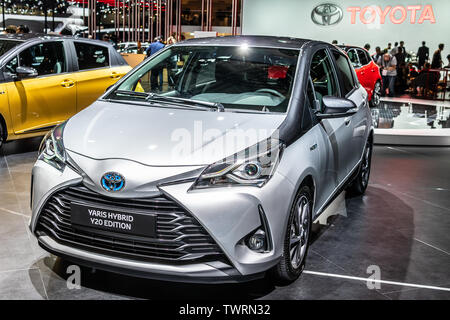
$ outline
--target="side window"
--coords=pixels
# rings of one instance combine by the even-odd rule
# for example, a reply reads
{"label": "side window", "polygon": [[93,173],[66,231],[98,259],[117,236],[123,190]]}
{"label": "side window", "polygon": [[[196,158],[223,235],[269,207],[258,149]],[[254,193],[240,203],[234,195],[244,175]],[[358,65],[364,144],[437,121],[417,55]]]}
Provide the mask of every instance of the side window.
{"label": "side window", "polygon": [[28,67],[33,68],[37,70],[39,76],[53,74],[58,74],[66,71],[66,65],[64,49],[62,42],[44,42],[28,48],[19,53],[19,66],[24,67]]}
{"label": "side window", "polygon": [[373,60],[369,53],[369,52],[364,51],[365,55],[366,55],[367,63],[369,63]]}
{"label": "side window", "polygon": [[12,75],[16,74],[16,69],[18,66],[18,57],[16,56],[12,59],[5,65],[4,72],[9,74]]}
{"label": "side window", "polygon": [[311,79],[311,77],[308,78],[307,93],[307,97],[309,104],[310,108],[315,112],[316,111],[321,111],[321,108],[319,102],[316,98],[316,96],[313,87],[313,83]]}
{"label": "side window", "polygon": [[93,69],[107,67],[109,66],[109,52],[108,47],[81,42],[74,42],[75,47],[78,61],[79,69],[80,71],[83,70]]}
{"label": "side window", "polygon": [[342,92],[345,97],[356,85],[355,81],[353,77],[353,72],[346,56],[343,54],[334,50],[333,51],[333,55],[335,59],[337,68],[340,75],[341,81]]}
{"label": "side window", "polygon": [[357,55],[356,51],[353,49],[351,49],[347,51],[347,54],[351,62],[354,67],[358,67],[360,66],[360,62]]}
{"label": "side window", "polygon": [[315,53],[311,61],[310,74],[317,103],[312,106],[317,105],[316,109],[322,109],[322,98],[327,95],[332,96],[339,96],[338,89],[334,72],[332,68],[332,63],[324,48]]}
{"label": "side window", "polygon": [[357,52],[360,63],[360,64],[364,66],[365,65],[369,63],[369,59],[368,61],[365,51],[358,49]]}

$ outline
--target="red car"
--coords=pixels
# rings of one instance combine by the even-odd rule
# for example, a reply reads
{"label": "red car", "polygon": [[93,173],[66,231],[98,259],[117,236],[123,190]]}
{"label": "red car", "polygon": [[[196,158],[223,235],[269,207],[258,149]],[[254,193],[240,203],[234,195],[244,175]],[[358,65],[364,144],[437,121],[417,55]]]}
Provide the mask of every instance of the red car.
{"label": "red car", "polygon": [[378,107],[380,103],[381,90],[382,86],[382,79],[379,66],[374,62],[370,55],[368,51],[362,48],[354,46],[340,46],[347,54],[352,63],[355,70],[360,83],[365,88],[368,93],[368,97],[371,107]]}

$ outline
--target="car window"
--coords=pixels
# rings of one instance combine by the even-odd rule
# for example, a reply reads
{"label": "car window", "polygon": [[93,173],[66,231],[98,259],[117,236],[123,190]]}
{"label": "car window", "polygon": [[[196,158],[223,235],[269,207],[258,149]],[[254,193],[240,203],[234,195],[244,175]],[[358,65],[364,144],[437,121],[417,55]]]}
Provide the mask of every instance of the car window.
{"label": "car window", "polygon": [[347,51],[347,54],[351,62],[354,67],[358,67],[360,66],[360,62],[358,58],[358,56],[355,50],[353,49],[351,49]]}
{"label": "car window", "polygon": [[313,83],[311,79],[311,77],[308,78],[307,93],[306,91],[308,102],[310,107],[314,112],[318,111],[320,112],[321,111],[321,107],[319,102],[316,98],[316,96],[313,87]]}
{"label": "car window", "polygon": [[63,43],[59,41],[60,42],[44,42],[30,47],[19,53],[19,67],[28,67],[36,69],[39,76],[66,72],[66,62]]}
{"label": "car window", "polygon": [[372,58],[369,53],[370,52],[364,51],[367,61],[367,63],[370,63],[372,60]]}
{"label": "car window", "polygon": [[318,101],[320,108],[322,108],[322,100],[323,96],[339,96],[338,91],[335,74],[332,65],[331,61],[324,48],[315,53],[312,59],[311,64],[310,71],[310,75],[314,88],[315,96]]}
{"label": "car window", "polygon": [[[299,50],[272,48],[268,47],[220,46],[174,46],[168,48],[161,53],[149,59],[119,86],[116,92],[111,92],[111,99],[129,99],[133,96],[123,91],[151,92],[167,96],[221,104],[227,109],[243,109],[262,112],[286,112],[291,96],[298,59]],[[135,95],[135,99],[142,99],[142,95]]]}
{"label": "car window", "polygon": [[16,56],[12,59],[5,65],[4,72],[9,74],[10,75],[16,74],[16,69],[18,66],[18,57]]}
{"label": "car window", "polygon": [[341,81],[342,92],[345,97],[356,85],[353,75],[352,67],[350,66],[349,61],[345,55],[337,51],[333,50],[332,52],[336,62],[337,69],[340,75]]}
{"label": "car window", "polygon": [[75,47],[79,66],[79,70],[84,70],[100,68],[107,67],[109,66],[109,51],[108,47],[81,42],[74,42]]}
{"label": "car window", "polygon": [[363,50],[358,49],[357,52],[359,60],[361,65],[365,65],[369,63],[369,59],[368,61],[366,54]]}

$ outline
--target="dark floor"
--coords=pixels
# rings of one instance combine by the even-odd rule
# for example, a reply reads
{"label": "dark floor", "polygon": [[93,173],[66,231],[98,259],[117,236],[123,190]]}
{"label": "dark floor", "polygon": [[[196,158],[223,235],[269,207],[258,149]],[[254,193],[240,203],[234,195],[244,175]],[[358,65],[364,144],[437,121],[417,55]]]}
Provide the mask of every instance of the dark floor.
{"label": "dark floor", "polygon": [[[29,203],[30,171],[34,161],[40,138],[8,143],[0,154],[0,299],[117,299],[150,298],[160,299],[181,298],[207,298],[314,299],[450,299],[450,148],[375,147],[371,181],[365,196],[347,199],[340,197],[334,207],[338,215],[330,217],[328,225],[316,228],[305,271],[298,281],[284,287],[275,287],[265,280],[236,285],[193,285],[137,279],[99,271],[82,270],[81,289],[68,289],[66,283],[66,262],[48,254],[38,247],[34,238],[29,232],[27,226],[30,215]],[[366,278],[372,274],[367,272],[369,266],[379,266],[381,281],[379,289],[368,289]]]}

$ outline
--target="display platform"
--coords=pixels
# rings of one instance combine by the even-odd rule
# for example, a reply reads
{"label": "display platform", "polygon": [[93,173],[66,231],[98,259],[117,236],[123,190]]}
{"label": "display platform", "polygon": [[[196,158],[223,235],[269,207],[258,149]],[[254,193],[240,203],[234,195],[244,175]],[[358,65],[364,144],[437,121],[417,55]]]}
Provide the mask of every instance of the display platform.
{"label": "display platform", "polygon": [[392,145],[440,146],[450,146],[450,102],[402,98],[384,98],[379,108],[372,109],[373,122],[375,127],[375,144]]}

